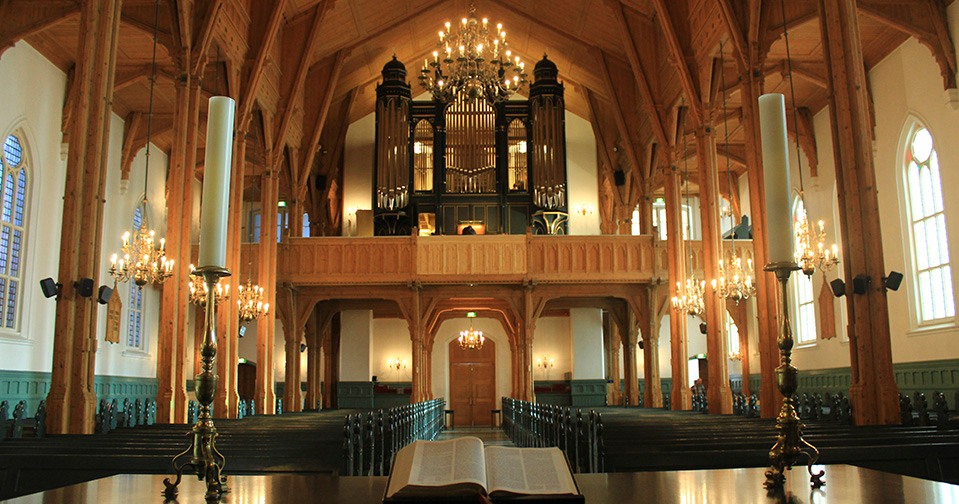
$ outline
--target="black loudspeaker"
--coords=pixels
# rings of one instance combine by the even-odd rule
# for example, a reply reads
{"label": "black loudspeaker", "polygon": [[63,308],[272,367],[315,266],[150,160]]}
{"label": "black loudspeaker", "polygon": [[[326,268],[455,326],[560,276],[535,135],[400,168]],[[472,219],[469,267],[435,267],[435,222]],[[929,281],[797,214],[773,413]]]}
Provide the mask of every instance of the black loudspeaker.
{"label": "black loudspeaker", "polygon": [[638,342],[638,348],[641,350],[645,349],[644,348],[644,342],[641,338]]}
{"label": "black loudspeaker", "polygon": [[865,294],[868,288],[870,282],[870,278],[867,275],[861,274],[856,276],[853,280],[853,292],[856,294]]}
{"label": "black loudspeaker", "polygon": [[616,186],[621,186],[625,185],[626,181],[626,175],[624,171],[620,169],[613,172],[614,178],[614,182]]}
{"label": "black loudspeaker", "polygon": [[79,295],[83,297],[91,297],[93,294],[95,284],[93,279],[87,278],[82,278],[74,283],[74,287]]}
{"label": "black loudspeaker", "polygon": [[105,285],[100,286],[98,291],[97,302],[100,304],[107,304],[109,301],[113,293],[113,289]]}
{"label": "black loudspeaker", "polygon": [[50,298],[59,295],[62,285],[56,282],[51,278],[45,278],[40,281],[40,286],[43,294],[46,298]]}
{"label": "black loudspeaker", "polygon": [[375,383],[377,382],[377,376],[375,375],[373,375],[371,379],[372,382]]}
{"label": "black loudspeaker", "polygon": [[700,331],[702,334],[706,334],[707,332],[707,325],[705,322],[701,322],[699,326]]}
{"label": "black loudspeaker", "polygon": [[315,188],[320,191],[324,190],[326,185],[327,179],[326,175],[317,175],[315,179]]}
{"label": "black loudspeaker", "polygon": [[845,284],[843,280],[837,278],[830,282],[830,286],[833,293],[835,297],[841,297],[845,295]]}
{"label": "black loudspeaker", "polygon": [[307,346],[305,343],[301,343],[300,346],[300,352],[302,353],[306,351],[307,350]]}
{"label": "black loudspeaker", "polygon": [[238,331],[239,338],[240,337],[244,337],[247,330],[247,328],[245,325],[241,325]]}
{"label": "black loudspeaker", "polygon": [[888,276],[883,278],[883,287],[889,290],[897,291],[899,288],[903,279],[903,274],[895,271],[891,271]]}

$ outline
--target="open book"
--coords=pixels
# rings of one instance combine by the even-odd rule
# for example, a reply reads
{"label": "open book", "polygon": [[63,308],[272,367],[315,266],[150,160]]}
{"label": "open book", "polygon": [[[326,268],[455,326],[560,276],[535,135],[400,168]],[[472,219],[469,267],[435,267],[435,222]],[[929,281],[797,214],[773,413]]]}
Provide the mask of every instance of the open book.
{"label": "open book", "polygon": [[474,437],[464,437],[445,441],[417,441],[399,451],[395,458],[384,502],[435,500],[476,500],[478,496],[487,496],[494,501],[503,500],[541,498],[553,501],[564,500],[584,502],[563,453],[557,448],[521,448],[494,446],[484,448],[482,441]]}

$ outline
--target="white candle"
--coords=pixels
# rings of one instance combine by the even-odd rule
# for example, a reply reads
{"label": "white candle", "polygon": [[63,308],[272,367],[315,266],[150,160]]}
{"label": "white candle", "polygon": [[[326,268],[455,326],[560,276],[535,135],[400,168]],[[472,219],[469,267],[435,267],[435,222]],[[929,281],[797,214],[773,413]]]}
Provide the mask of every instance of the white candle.
{"label": "white candle", "polygon": [[209,99],[208,126],[206,140],[206,151],[201,211],[201,223],[199,247],[199,267],[213,267],[226,268],[226,246],[232,155],[233,132],[235,101],[227,97],[217,96]]}
{"label": "white candle", "polygon": [[759,97],[760,121],[763,157],[767,245],[769,263],[794,261],[793,232],[790,198],[790,181],[784,96],[780,94],[766,94]]}

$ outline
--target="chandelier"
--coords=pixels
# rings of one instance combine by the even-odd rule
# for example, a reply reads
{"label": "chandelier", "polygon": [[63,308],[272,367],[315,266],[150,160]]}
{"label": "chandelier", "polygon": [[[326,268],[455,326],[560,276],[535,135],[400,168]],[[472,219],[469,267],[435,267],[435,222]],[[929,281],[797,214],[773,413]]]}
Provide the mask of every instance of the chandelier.
{"label": "chandelier", "polygon": [[[825,225],[823,219],[817,222],[818,230],[810,226],[807,215],[805,201],[803,172],[802,167],[802,155],[797,137],[796,147],[800,187],[798,215],[794,227],[795,248],[794,256],[803,273],[810,277],[814,274],[817,269],[823,272],[830,271],[839,263],[838,252],[838,246],[834,244],[827,248],[825,244]],[[784,28],[784,34],[786,53],[786,59],[793,110],[794,124],[798,132],[798,111],[793,80],[788,30]]]}
{"label": "chandelier", "polygon": [[121,257],[116,253],[112,254],[109,272],[116,282],[126,282],[131,280],[139,287],[149,284],[159,285],[172,275],[175,261],[167,258],[165,250],[165,239],[161,238],[157,243],[155,230],[148,229],[146,222],[147,212],[147,193],[149,177],[150,148],[152,128],[154,90],[156,77],[156,61],[158,18],[158,13],[155,19],[153,42],[153,56],[151,70],[150,91],[145,153],[144,196],[140,210],[140,228],[124,232],[122,236]]}
{"label": "chandelier", "polygon": [[832,270],[839,263],[838,254],[838,246],[834,243],[828,248],[825,244],[825,228],[823,220],[819,220],[815,229],[810,227],[804,206],[800,211],[800,218],[794,223],[795,249],[795,257],[797,263],[805,275],[812,276],[817,269],[824,272]]}
{"label": "chandelier", "polygon": [[241,323],[250,322],[268,313],[269,309],[269,303],[263,303],[264,293],[264,288],[253,284],[248,280],[247,284],[239,286],[237,294],[237,303],[239,307],[239,318]]}
{"label": "chandelier", "polygon": [[[697,281],[693,275],[692,268],[692,247],[681,234],[681,239],[686,243],[683,248],[688,247],[689,267],[689,276],[683,281],[676,281],[676,295],[671,298],[672,306],[678,311],[687,313],[693,316],[701,316],[705,311],[704,293],[706,284],[704,280]],[[685,193],[686,206],[689,204],[689,190],[688,157],[686,150],[686,124],[684,119],[683,123],[684,163]],[[687,224],[686,233],[688,237],[692,233]],[[685,97],[682,104],[685,106]]]}
{"label": "chandelier", "polygon": [[482,331],[474,330],[472,324],[472,319],[476,317],[475,312],[468,312],[467,316],[470,321],[469,329],[460,332],[460,336],[457,339],[461,348],[464,349],[481,349],[486,341]]}
{"label": "chandelier", "polygon": [[[747,259],[744,266],[743,258],[738,255],[736,248],[736,229],[731,233],[732,249],[727,258],[718,260],[718,279],[711,280],[711,285],[715,293],[723,298],[732,300],[737,304],[756,293],[756,289],[753,274],[753,265],[751,259]],[[729,134],[728,121],[725,121],[726,157],[727,187],[733,188],[731,162],[728,154],[729,148]],[[721,77],[721,83],[724,117],[727,117],[727,106],[724,73],[724,60],[720,62]],[[728,210],[725,206],[722,213],[732,216],[731,204]],[[720,46],[721,59],[725,56],[722,40]],[[723,251],[722,256],[728,255]]]}
{"label": "chandelier", "polygon": [[705,304],[704,299],[706,282],[703,280],[698,281],[694,278],[690,277],[683,282],[676,281],[677,291],[677,295],[672,298],[672,304],[678,311],[685,312],[692,316],[701,316],[705,311]]}
{"label": "chandelier", "polygon": [[481,97],[492,103],[504,102],[528,82],[524,63],[508,49],[506,34],[501,23],[496,24],[495,31],[491,31],[488,18],[476,19],[475,6],[471,5],[468,17],[454,28],[449,21],[445,23],[445,30],[439,31],[439,39],[436,50],[432,54],[432,61],[425,60],[419,79],[421,86],[432,94],[435,100],[446,103],[460,97],[473,101]]}
{"label": "chandelier", "polygon": [[[192,303],[202,307],[206,306],[206,297],[209,289],[202,276],[194,274],[195,266],[190,264],[189,288],[190,292],[189,300]],[[214,293],[215,303],[219,303],[223,299],[229,297],[229,283],[220,283],[218,280]]]}

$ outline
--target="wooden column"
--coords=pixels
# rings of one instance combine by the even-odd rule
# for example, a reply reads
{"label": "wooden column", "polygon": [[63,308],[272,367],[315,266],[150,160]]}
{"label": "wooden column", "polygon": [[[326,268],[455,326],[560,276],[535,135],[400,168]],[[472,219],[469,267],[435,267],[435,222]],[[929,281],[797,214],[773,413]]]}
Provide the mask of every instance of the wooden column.
{"label": "wooden column", "polygon": [[542,300],[534,297],[532,285],[524,289],[522,322],[517,343],[517,352],[521,365],[519,372],[520,379],[517,399],[533,402],[535,398],[533,386],[533,366],[532,347],[538,315],[537,300],[541,305]]}
{"label": "wooden column", "polygon": [[94,389],[98,306],[95,297],[80,297],[73,284],[82,277],[100,281],[102,229],[106,175],[118,32],[120,24],[121,0],[105,0],[100,2],[84,2],[81,8],[79,45],[75,77],[76,97],[72,122],[71,143],[67,159],[58,279],[63,286],[56,310],[51,387],[46,399],[48,432],[55,434],[68,433],[92,433],[97,398]]}
{"label": "wooden column", "polygon": [[[180,337],[186,329],[186,316],[189,309],[189,247],[182,246],[190,242],[190,227],[183,225],[183,221],[191,221],[192,207],[192,168],[187,165],[187,139],[190,126],[190,84],[189,79],[177,81],[175,87],[176,95],[174,116],[173,143],[169,160],[166,200],[167,217],[166,248],[171,257],[176,260],[172,276],[163,283],[161,296],[157,364],[158,393],[156,419],[158,423],[171,423],[186,420],[175,417],[175,410],[186,411],[184,407],[176,408],[174,404],[186,398],[184,373],[182,364],[185,357],[185,338]],[[185,248],[187,255],[181,255]]]}
{"label": "wooden column", "polygon": [[665,286],[648,287],[650,291],[648,308],[650,316],[647,327],[643,329],[644,375],[645,384],[643,402],[644,406],[650,408],[661,408],[663,403],[659,355],[659,336],[661,325],[661,318],[659,312],[656,308],[656,289],[665,289]]}
{"label": "wooden column", "polygon": [[900,423],[898,391],[893,374],[887,297],[880,284],[885,273],[875,171],[871,142],[870,102],[862,51],[856,0],[819,0],[819,8],[824,54],[827,63],[831,121],[839,200],[844,276],[848,280],[860,275],[867,275],[872,281],[863,295],[849,293],[845,298],[849,317],[848,330],[852,379],[850,394],[854,422],[858,425],[889,424]]}
{"label": "wooden column", "polygon": [[[683,239],[682,220],[681,182],[679,171],[667,166],[665,176],[665,197],[667,225],[667,252],[670,298],[679,294],[675,283],[684,281],[688,273],[686,265],[686,251]],[[691,394],[688,384],[688,363],[687,314],[669,306],[672,386],[670,397],[671,409],[676,410],[687,410],[691,408]]]}
{"label": "wooden column", "polygon": [[273,255],[276,248],[275,227],[268,224],[276,222],[277,190],[278,183],[275,171],[268,171],[261,176],[261,220],[258,250],[257,284],[264,288],[265,301],[270,303],[271,308],[267,314],[257,319],[257,359],[255,401],[258,414],[269,414],[274,412],[275,394],[275,375],[273,359],[274,349],[276,303],[274,294],[275,274],[273,267]]}
{"label": "wooden column", "polygon": [[323,345],[323,357],[324,361],[323,372],[323,407],[327,409],[335,408],[337,404],[336,399],[336,390],[339,374],[340,314],[338,313],[333,316],[330,326],[329,333]]}
{"label": "wooden column", "polygon": [[427,376],[426,337],[426,323],[422,307],[423,302],[421,289],[415,288],[412,295],[411,310],[409,310],[408,319],[412,350],[412,384],[411,403],[422,402],[427,396]]}
{"label": "wooden column", "polygon": [[301,368],[301,355],[300,346],[305,334],[304,328],[297,323],[295,314],[293,327],[289,328],[284,327],[285,330],[286,356],[284,399],[284,412],[295,412],[302,411]]}
{"label": "wooden column", "polygon": [[607,405],[620,405],[623,403],[621,390],[622,382],[620,378],[620,350],[622,346],[621,340],[613,328],[614,324],[612,318],[607,311],[603,317],[604,340],[606,352],[607,390]]}
{"label": "wooden column", "polygon": [[704,277],[707,283],[705,297],[705,319],[707,326],[708,385],[706,391],[710,414],[732,414],[732,402],[728,371],[728,356],[725,325],[725,300],[719,297],[710,284],[710,280],[719,278],[718,262],[724,256],[719,225],[719,216],[720,196],[716,152],[715,134],[709,128],[699,128],[696,136],[697,154],[699,168],[703,255],[704,261]]}
{"label": "wooden column", "polygon": [[319,321],[314,308],[306,327],[307,363],[307,384],[305,398],[305,409],[309,410],[318,409],[318,402],[320,398],[320,338],[320,332]]}
{"label": "wooden column", "polygon": [[635,320],[633,316],[629,314],[629,322],[626,328],[614,323],[613,325],[618,332],[623,345],[625,390],[626,402],[627,406],[639,406],[638,373],[638,368],[636,360],[636,354],[638,347],[638,327],[632,322]]}
{"label": "wooden column", "polygon": [[[761,134],[758,112],[758,98],[763,92],[763,77],[762,66],[753,62],[749,71],[744,76],[740,89],[742,96],[743,126],[745,138],[745,154],[748,167],[747,171],[753,238],[755,276],[757,292],[755,298],[756,314],[758,322],[758,343],[760,359],[761,386],[759,392],[761,418],[775,418],[781,405],[780,394],[776,385],[775,369],[779,364],[778,336],[779,326],[779,304],[778,285],[774,274],[763,272],[763,267],[768,263],[763,170],[761,144]],[[748,381],[748,377],[744,375],[744,382]]]}
{"label": "wooden column", "polygon": [[[181,301],[176,332],[178,353],[174,361],[174,380],[177,385],[174,388],[174,423],[187,423],[188,402],[192,396],[186,389],[185,385],[188,375],[185,365],[187,354],[190,350],[187,341],[189,313],[193,309],[189,304],[189,291],[185,280],[189,274],[189,265],[192,261],[192,235],[194,187],[197,150],[197,142],[199,135],[199,115],[202,96],[199,79],[193,77],[188,79],[189,91],[187,106],[189,113],[186,119],[186,129],[184,138],[183,171],[183,199],[180,204],[185,209],[178,224],[180,240],[179,251],[175,253],[176,267],[181,269],[181,284],[184,288],[180,291]],[[202,315],[195,325],[199,328],[202,340]],[[198,372],[188,377],[193,378]]]}
{"label": "wooden column", "polygon": [[740,359],[742,371],[742,386],[741,393],[748,397],[751,393],[749,381],[749,340],[748,336],[749,332],[749,326],[746,314],[746,302],[735,303],[734,301],[726,300],[726,308],[737,327],[739,336]]}

